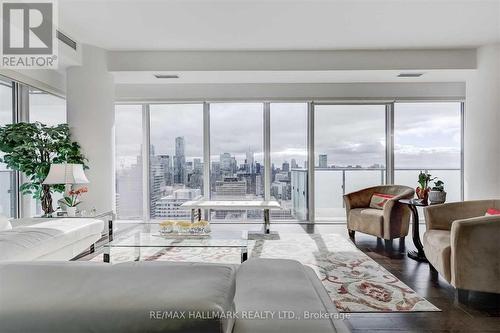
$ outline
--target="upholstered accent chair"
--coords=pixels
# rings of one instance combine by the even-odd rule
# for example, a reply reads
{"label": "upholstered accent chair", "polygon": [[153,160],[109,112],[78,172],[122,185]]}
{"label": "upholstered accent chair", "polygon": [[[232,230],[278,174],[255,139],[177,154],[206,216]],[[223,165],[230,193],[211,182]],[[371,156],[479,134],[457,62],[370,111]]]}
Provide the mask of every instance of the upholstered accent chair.
{"label": "upholstered accent chair", "polygon": [[448,282],[457,289],[459,302],[467,303],[469,291],[475,291],[495,293],[500,293],[500,215],[484,216],[489,208],[500,209],[500,200],[480,200],[442,204],[426,207],[424,211],[427,229],[423,237],[423,245],[425,254],[431,266],[431,270],[438,273]]}
{"label": "upholstered accent chair", "polygon": [[[400,185],[381,185],[364,189],[344,195],[345,206],[346,208],[347,226],[350,238],[354,238],[355,231],[357,231],[378,237],[386,240],[386,245],[391,245],[393,239],[400,238],[401,244],[404,244],[404,237],[408,234],[410,217],[410,211],[407,206],[399,203],[398,200],[403,199],[409,199],[413,198],[415,192],[412,188]],[[386,202],[382,209],[370,208],[370,202],[374,193],[389,194],[395,196]]]}

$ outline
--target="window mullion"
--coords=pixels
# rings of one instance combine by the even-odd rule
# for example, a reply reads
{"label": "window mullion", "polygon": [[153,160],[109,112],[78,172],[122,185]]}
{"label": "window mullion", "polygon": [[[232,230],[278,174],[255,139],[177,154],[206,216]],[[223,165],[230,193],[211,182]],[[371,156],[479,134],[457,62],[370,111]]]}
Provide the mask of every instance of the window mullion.
{"label": "window mullion", "polygon": [[263,116],[263,121],[264,129],[263,133],[264,137],[263,143],[264,141],[264,200],[270,200],[271,196],[270,192],[271,182],[271,158],[270,151],[271,147],[270,136],[270,103],[265,101],[264,105]]}

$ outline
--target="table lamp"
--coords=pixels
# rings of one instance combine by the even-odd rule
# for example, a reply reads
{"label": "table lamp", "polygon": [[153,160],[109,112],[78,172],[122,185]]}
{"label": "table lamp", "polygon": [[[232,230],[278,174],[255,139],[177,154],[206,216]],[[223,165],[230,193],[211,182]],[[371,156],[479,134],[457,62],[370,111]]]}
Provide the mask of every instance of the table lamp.
{"label": "table lamp", "polygon": [[65,164],[51,164],[49,172],[42,184],[51,185],[59,184],[63,184],[66,186],[65,191],[66,195],[68,193],[71,185],[74,184],[85,184],[89,182],[84,172],[83,165],[81,164]]}

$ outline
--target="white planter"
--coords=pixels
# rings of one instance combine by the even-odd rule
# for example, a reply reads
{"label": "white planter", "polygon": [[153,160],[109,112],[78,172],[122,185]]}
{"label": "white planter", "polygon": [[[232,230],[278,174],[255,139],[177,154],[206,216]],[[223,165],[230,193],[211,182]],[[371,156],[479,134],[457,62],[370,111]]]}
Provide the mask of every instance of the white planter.
{"label": "white planter", "polygon": [[446,192],[436,191],[430,191],[429,194],[429,201],[433,204],[440,204],[445,202],[446,200]]}
{"label": "white planter", "polygon": [[78,208],[74,207],[67,207],[66,210],[68,216],[71,217],[75,217],[76,215],[76,209]]}

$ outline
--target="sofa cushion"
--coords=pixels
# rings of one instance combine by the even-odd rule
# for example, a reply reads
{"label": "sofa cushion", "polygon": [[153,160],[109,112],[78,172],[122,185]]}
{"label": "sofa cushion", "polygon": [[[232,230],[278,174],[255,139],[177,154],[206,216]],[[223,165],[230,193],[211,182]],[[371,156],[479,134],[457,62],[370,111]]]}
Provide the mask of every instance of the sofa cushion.
{"label": "sofa cushion", "polygon": [[451,281],[451,256],[450,235],[450,231],[444,230],[429,230],[424,233],[423,242],[424,251],[426,256],[428,260],[441,275],[449,282]]}
{"label": "sofa cushion", "polygon": [[[295,333],[313,332],[317,333],[346,331],[346,327],[340,320],[322,319],[297,320],[298,317],[304,319],[304,313],[335,313],[336,309],[331,299],[327,296],[323,286],[313,272],[295,260],[273,259],[251,259],[240,266],[236,276],[236,289],[235,302],[237,313],[241,314],[245,313],[249,314],[256,313],[263,316],[257,319],[245,318],[237,318],[234,327],[234,333],[267,333],[278,332]],[[279,318],[279,313],[283,314],[285,310],[296,317]],[[311,280],[314,275],[315,280]]]}
{"label": "sofa cushion", "polygon": [[63,219],[52,220],[31,225],[14,228],[12,230],[0,232],[0,261],[25,261],[34,260],[92,235],[99,234],[103,231],[104,222],[98,219],[82,218],[61,218]]}
{"label": "sofa cushion", "polygon": [[349,229],[358,231],[379,237],[383,237],[383,225],[384,219],[383,214],[384,214],[383,210],[370,208],[358,208],[354,209],[351,209],[349,213],[348,226]]}
{"label": "sofa cushion", "polygon": [[[231,332],[232,321],[221,318],[206,319],[195,315],[209,315],[234,310],[233,300],[235,289],[234,279],[236,268],[231,265],[188,263],[156,262],[131,262],[114,265],[96,262],[53,262],[7,263],[0,264],[0,332],[133,332]],[[185,318],[177,318],[184,312]]]}

